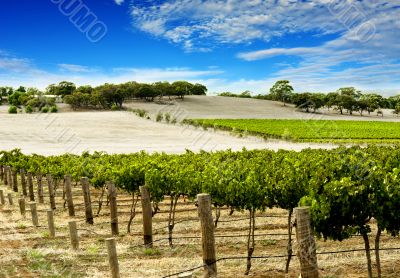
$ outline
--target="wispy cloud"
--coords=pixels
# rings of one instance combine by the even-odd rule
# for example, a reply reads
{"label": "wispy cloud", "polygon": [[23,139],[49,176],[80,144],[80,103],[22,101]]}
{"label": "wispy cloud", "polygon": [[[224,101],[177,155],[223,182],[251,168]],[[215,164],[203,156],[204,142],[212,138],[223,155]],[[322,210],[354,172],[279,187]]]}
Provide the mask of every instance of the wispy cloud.
{"label": "wispy cloud", "polygon": [[91,68],[87,66],[78,65],[74,64],[58,64],[59,68],[61,71],[65,71],[79,73],[84,73],[97,71],[97,69]]}
{"label": "wispy cloud", "polygon": [[114,2],[118,5],[122,5],[124,2],[124,0],[114,0]]}
{"label": "wispy cloud", "polygon": [[17,72],[15,73],[22,72],[23,72],[30,69],[31,67],[31,61],[28,59],[19,58],[14,56],[3,50],[0,50],[0,72],[2,71]]}
{"label": "wispy cloud", "polygon": [[211,48],[214,42],[223,43],[250,43],[256,40],[268,41],[275,37],[280,37],[289,33],[306,32],[313,31],[325,34],[337,33],[345,30],[345,26],[334,21],[327,7],[329,0],[307,1],[272,1],[250,0],[246,1],[236,0],[170,0],[168,1],[132,1],[131,13],[135,27],[150,34],[168,39],[172,42],[181,44],[187,50],[193,50]]}

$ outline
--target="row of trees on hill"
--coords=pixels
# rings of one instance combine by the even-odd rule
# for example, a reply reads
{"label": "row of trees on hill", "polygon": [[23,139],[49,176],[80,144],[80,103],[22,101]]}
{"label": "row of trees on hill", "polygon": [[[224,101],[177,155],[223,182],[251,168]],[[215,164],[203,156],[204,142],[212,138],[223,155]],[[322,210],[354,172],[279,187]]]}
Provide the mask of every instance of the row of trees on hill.
{"label": "row of trees on hill", "polygon": [[384,108],[394,109],[396,114],[400,113],[400,95],[387,98],[375,93],[369,93],[365,94],[353,87],[347,87],[338,89],[337,91],[326,94],[320,93],[294,93],[289,81],[285,80],[281,80],[276,82],[270,90],[269,99],[281,101],[285,104],[287,102],[294,104],[298,108],[302,109],[307,112],[313,111],[314,112],[323,107],[330,109],[332,108],[338,110],[342,115],[345,110],[350,115],[357,111],[361,116],[365,112],[371,113],[375,111],[382,113],[381,109]]}
{"label": "row of trees on hill", "polygon": [[107,109],[113,107],[117,107],[121,108],[125,100],[130,99],[141,99],[147,101],[154,101],[155,98],[166,97],[176,97],[183,100],[185,95],[205,95],[207,91],[207,87],[201,84],[193,84],[186,81],[177,81],[172,83],[166,82],[157,82],[152,84],[140,83],[133,81],[120,84],[106,84],[95,87],[92,87],[88,85],[77,87],[73,83],[64,81],[57,84],[53,84],[47,87],[46,92],[49,94],[62,96],[65,102],[71,105],[73,109],[82,108],[103,108]]}
{"label": "row of trees on hill", "polygon": [[183,100],[185,95],[205,95],[207,91],[207,87],[201,84],[193,84],[186,81],[177,81],[172,83],[166,82],[158,82],[151,84],[140,83],[133,81],[120,84],[106,84],[95,87],[88,85],[78,87],[72,82],[64,81],[57,84],[52,84],[48,86],[44,93],[35,88],[26,88],[21,86],[16,90],[10,87],[0,87],[0,104],[6,99],[10,104],[15,100],[19,100],[14,105],[22,105],[27,104],[25,100],[44,95],[53,95],[62,97],[65,103],[69,104],[73,109],[84,108],[98,108],[109,109],[113,107],[121,108],[124,102],[128,99],[141,99],[147,101],[154,101],[155,98],[166,97],[170,98],[175,97]]}
{"label": "row of trees on hill", "polygon": [[236,94],[228,92],[221,93],[219,96],[231,97],[263,99],[283,102],[284,106],[288,103],[293,104],[298,108],[303,110],[306,112],[315,112],[321,108],[334,109],[338,111],[342,114],[345,112],[349,114],[353,114],[353,112],[358,112],[361,116],[365,111],[369,114],[378,111],[378,113],[382,113],[381,109],[394,109],[394,114],[400,114],[400,95],[386,98],[376,93],[363,93],[355,88],[351,87],[340,88],[336,92],[326,93],[311,93],[307,92],[303,93],[295,93],[293,88],[288,80],[279,80],[270,89],[269,94],[252,96],[250,92],[246,91],[240,94]]}

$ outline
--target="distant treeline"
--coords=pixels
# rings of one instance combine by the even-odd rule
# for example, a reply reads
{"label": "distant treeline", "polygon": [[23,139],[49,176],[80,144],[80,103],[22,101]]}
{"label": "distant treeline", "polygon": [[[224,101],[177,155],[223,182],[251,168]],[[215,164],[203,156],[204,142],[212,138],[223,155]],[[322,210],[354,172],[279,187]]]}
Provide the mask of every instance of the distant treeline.
{"label": "distant treeline", "polygon": [[177,81],[172,83],[166,82],[158,82],[151,84],[140,83],[133,81],[120,84],[106,84],[94,87],[88,85],[78,87],[72,82],[63,81],[58,84],[50,84],[43,93],[37,89],[33,88],[28,89],[21,87],[15,90],[10,87],[0,87],[0,104],[6,97],[8,101],[17,98],[19,101],[12,105],[27,105],[25,100],[30,99],[34,96],[53,95],[62,97],[63,101],[68,104],[74,109],[83,108],[99,108],[104,109],[117,108],[121,108],[124,102],[128,99],[141,99],[147,101],[154,101],[155,98],[160,97],[178,98],[183,100],[185,95],[205,95],[207,91],[207,87],[201,84],[193,84],[186,81]]}
{"label": "distant treeline", "polygon": [[358,112],[361,116],[365,112],[372,113],[376,111],[380,114],[382,114],[381,109],[394,109],[394,114],[400,114],[400,95],[392,96],[387,98],[375,93],[363,93],[355,88],[353,87],[340,88],[336,92],[326,93],[294,93],[293,88],[287,80],[282,80],[277,82],[270,90],[269,94],[261,94],[252,96],[249,90],[239,94],[236,94],[229,92],[220,93],[219,96],[245,98],[249,98],[279,101],[283,102],[284,104],[289,103],[293,104],[298,108],[303,110],[306,112],[315,112],[319,109],[324,107],[328,109],[334,109],[338,111],[342,114],[345,112],[349,114],[353,114],[353,112]]}

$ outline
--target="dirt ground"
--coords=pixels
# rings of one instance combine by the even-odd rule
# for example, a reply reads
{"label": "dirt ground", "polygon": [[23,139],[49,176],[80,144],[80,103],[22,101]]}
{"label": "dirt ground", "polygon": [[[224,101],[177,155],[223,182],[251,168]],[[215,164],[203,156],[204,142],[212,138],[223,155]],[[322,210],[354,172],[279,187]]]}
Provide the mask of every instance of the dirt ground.
{"label": "dirt ground", "polygon": [[[36,153],[46,155],[62,154],[67,152],[79,154],[83,151],[105,151],[111,153],[129,153],[144,150],[150,152],[182,153],[187,149],[194,151],[205,150],[209,151],[227,149],[240,150],[244,147],[248,149],[256,149],[265,148],[275,150],[279,149],[300,150],[306,148],[331,148],[335,146],[324,144],[300,143],[272,140],[267,141],[253,137],[239,138],[223,132],[207,131],[179,125],[179,122],[186,118],[269,118],[292,119],[316,119],[369,120],[400,121],[400,118],[394,116],[388,111],[384,111],[384,118],[374,115],[362,117],[356,114],[352,116],[340,115],[333,111],[325,111],[321,114],[299,112],[290,105],[284,107],[281,103],[261,100],[208,96],[187,96],[184,101],[178,100],[168,101],[167,97],[160,103],[151,103],[136,101],[126,103],[126,109],[144,109],[148,112],[152,120],[143,119],[131,112],[123,111],[110,112],[98,111],[72,112],[67,105],[60,104],[60,112],[56,114],[21,114],[13,115],[7,113],[7,105],[0,106],[0,149],[5,150],[20,148],[26,153]],[[155,118],[157,113],[169,113],[172,119],[177,119],[178,124],[156,123]]]}
{"label": "dirt ground", "polygon": [[[29,207],[25,217],[20,215],[17,203],[17,194],[13,193],[15,205],[0,205],[0,277],[106,277],[110,274],[105,239],[111,236],[109,209],[105,202],[99,216],[94,218],[94,226],[85,223],[82,193],[79,184],[73,188],[76,217],[69,217],[67,209],[63,207],[62,188],[61,183],[57,190],[55,217],[56,237],[50,239],[47,227],[46,211],[50,205],[45,185],[45,204],[38,204],[39,220],[39,227],[33,227]],[[160,205],[161,211],[153,217],[154,249],[143,248],[141,207],[139,202],[137,208],[137,214],[133,221],[131,234],[127,234],[127,225],[131,203],[131,196],[120,192],[117,199],[120,234],[116,239],[121,277],[148,278],[162,277],[202,265],[200,231],[200,226],[195,205],[189,200],[180,200],[177,209],[176,223],[173,236],[173,247],[169,247],[167,237],[168,199]],[[258,212],[256,220],[256,246],[253,256],[274,256],[286,254],[287,234],[287,212],[279,209],[270,209],[265,212]],[[248,212],[235,212],[231,216],[228,209],[222,209],[221,217],[215,232],[217,258],[235,257],[246,257]],[[292,258],[289,274],[284,273],[285,262],[284,258],[273,258],[253,259],[250,275],[245,276],[246,259],[225,260],[218,262],[218,277],[227,278],[234,277],[299,277],[299,265],[297,257]],[[365,252],[351,252],[347,253],[318,255],[318,261],[321,277],[367,277]],[[355,237],[341,242],[317,240],[317,252],[333,251],[363,248],[362,237]],[[400,251],[381,251],[383,277],[400,277]],[[72,220],[77,221],[79,237],[79,251],[71,251],[67,222]],[[400,239],[385,234],[382,238],[381,247],[400,247]],[[97,212],[99,191],[92,189],[93,212]],[[193,271],[193,277],[201,277],[202,268]],[[11,193],[8,187],[0,184],[0,189]],[[294,237],[294,251],[298,247]]]}
{"label": "dirt ground", "polygon": [[36,153],[46,155],[62,154],[67,152],[79,154],[85,151],[105,151],[109,153],[130,153],[144,150],[150,152],[182,153],[187,149],[194,151],[204,150],[208,151],[229,149],[240,150],[244,147],[248,149],[281,149],[300,150],[307,147],[318,148],[323,147],[330,148],[332,145],[305,143],[301,144],[274,140],[265,140],[253,137],[240,138],[224,133],[204,130],[200,128],[196,129],[192,127],[162,123],[141,118],[130,112],[119,111],[113,112],[68,112],[53,114],[0,114],[0,150],[19,148],[25,153]]}
{"label": "dirt ground", "polygon": [[292,105],[283,106],[283,104],[279,102],[253,99],[241,98],[210,96],[186,96],[184,101],[178,100],[169,101],[166,97],[161,104],[141,102],[137,101],[129,102],[125,105],[128,107],[144,109],[153,114],[160,112],[169,112],[173,115],[179,118],[202,118],[206,119],[223,118],[256,118],[279,119],[292,119],[341,120],[400,121],[400,117],[393,114],[391,110],[383,109],[384,117],[376,115],[376,112],[369,115],[365,111],[361,117],[356,111],[353,115],[339,115],[338,111],[323,109],[319,110],[318,113],[307,113],[299,111]]}

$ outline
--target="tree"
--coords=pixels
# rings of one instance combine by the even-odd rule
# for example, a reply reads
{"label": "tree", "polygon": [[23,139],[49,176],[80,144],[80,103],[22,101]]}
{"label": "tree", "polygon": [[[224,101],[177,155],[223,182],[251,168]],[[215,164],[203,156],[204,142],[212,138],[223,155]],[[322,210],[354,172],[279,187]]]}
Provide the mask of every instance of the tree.
{"label": "tree", "polygon": [[55,95],[59,95],[63,97],[67,95],[70,95],[76,91],[76,86],[74,83],[65,81],[61,81],[58,85],[53,84],[49,85],[46,89],[46,93],[48,94]]}
{"label": "tree", "polygon": [[208,90],[206,86],[201,84],[195,83],[197,84],[193,85],[191,92],[191,94],[196,95],[206,95],[206,93]]}
{"label": "tree", "polygon": [[290,98],[293,92],[293,88],[288,80],[279,80],[281,81],[277,81],[270,90],[270,94],[272,95],[273,99],[278,100],[283,102],[283,103],[285,107],[286,103]]}
{"label": "tree", "polygon": [[366,94],[361,96],[360,101],[362,101],[365,103],[366,107],[366,109],[365,109],[368,113],[369,114],[382,107],[383,97],[377,94]]}
{"label": "tree", "polygon": [[305,110],[307,113],[309,112],[311,107],[312,107],[312,104],[310,100],[311,96],[311,93],[302,93],[298,94],[294,94],[293,97],[293,102],[297,108]]}
{"label": "tree", "polygon": [[157,95],[161,97],[166,96],[167,96],[170,98],[173,94],[173,89],[170,83],[168,82],[157,82],[152,84],[153,88]]}
{"label": "tree", "polygon": [[95,90],[89,85],[83,85],[85,86],[81,86],[76,89],[76,91],[81,93],[88,94],[93,94],[91,93]]}
{"label": "tree", "polygon": [[174,90],[175,95],[176,95],[183,100],[185,95],[189,95],[192,90],[193,86],[194,85],[186,81],[177,81],[171,84]]}
{"label": "tree", "polygon": [[10,105],[17,106],[17,107],[23,104],[24,103],[24,99],[27,93],[19,91],[15,91],[13,94],[8,97],[8,102]]}
{"label": "tree", "polygon": [[367,100],[362,99],[358,101],[356,106],[361,116],[363,115],[363,111],[367,110],[368,111],[369,106]]}
{"label": "tree", "polygon": [[319,109],[325,105],[325,95],[320,93],[312,93],[310,97],[311,106],[313,110],[314,113]]}
{"label": "tree", "polygon": [[144,99],[148,101],[153,101],[156,96],[158,95],[157,92],[153,86],[149,84],[141,84],[140,88],[138,89],[138,93],[137,97]]}
{"label": "tree", "polygon": [[95,91],[99,93],[101,97],[102,102],[101,103],[104,108],[110,108],[114,105],[115,105],[121,108],[124,101],[126,97],[126,95],[123,90],[118,86],[120,85],[110,84],[106,83],[106,84],[99,86],[95,88]]}
{"label": "tree", "polygon": [[361,96],[361,92],[356,90],[354,87],[343,87],[345,88],[340,88],[337,92],[337,96],[335,101],[335,104],[340,111],[341,114],[343,114],[343,109],[345,109],[350,113],[348,114],[352,115],[353,111],[357,110],[357,102],[360,98]]}

